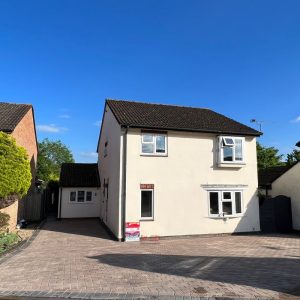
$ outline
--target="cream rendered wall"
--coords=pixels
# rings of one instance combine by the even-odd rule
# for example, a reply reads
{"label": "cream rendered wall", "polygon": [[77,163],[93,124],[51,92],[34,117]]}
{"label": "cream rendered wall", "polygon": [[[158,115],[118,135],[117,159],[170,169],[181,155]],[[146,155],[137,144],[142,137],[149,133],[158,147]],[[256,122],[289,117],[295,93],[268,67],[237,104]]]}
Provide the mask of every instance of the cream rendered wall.
{"label": "cream rendered wall", "polygon": [[[121,159],[120,157],[121,153],[121,129],[109,107],[106,105],[104,117],[102,123],[102,127],[98,151],[98,164],[101,183],[100,208],[100,217],[105,224],[107,225],[117,238],[121,238],[121,228],[120,203],[121,205],[120,196],[120,181]],[[103,195],[104,183],[104,179],[109,181],[108,192],[108,201],[106,198],[106,193]],[[106,141],[108,143],[107,150],[107,157],[104,156],[104,150]]]}
{"label": "cream rendered wall", "polygon": [[[100,188],[91,188],[83,187],[81,188],[62,188],[61,203],[61,218],[80,218],[99,217],[100,201]],[[92,202],[85,202],[81,203],[75,202],[70,202],[69,200],[71,191],[92,191]]]}
{"label": "cream rendered wall", "polygon": [[[136,222],[140,221],[140,184],[154,184],[154,221],[144,221],[140,222],[142,236],[165,236],[241,232],[260,231],[259,218],[259,209],[257,195],[257,185],[256,137],[246,137],[245,146],[246,164],[240,168],[221,168],[216,166],[216,150],[217,136],[212,134],[194,133],[168,132],[168,157],[141,156],[141,131],[132,129],[128,131],[127,154],[126,212],[126,222]],[[244,217],[231,218],[227,220],[208,218],[208,192],[200,185],[204,184],[231,184],[248,185],[243,194],[243,201],[245,212]]]}
{"label": "cream rendered wall", "polygon": [[269,191],[270,195],[273,197],[280,195],[284,195],[291,198],[291,204],[293,223],[293,228],[300,231],[300,184],[299,186],[300,180],[300,163],[298,163],[290,169],[272,183],[272,190]]}

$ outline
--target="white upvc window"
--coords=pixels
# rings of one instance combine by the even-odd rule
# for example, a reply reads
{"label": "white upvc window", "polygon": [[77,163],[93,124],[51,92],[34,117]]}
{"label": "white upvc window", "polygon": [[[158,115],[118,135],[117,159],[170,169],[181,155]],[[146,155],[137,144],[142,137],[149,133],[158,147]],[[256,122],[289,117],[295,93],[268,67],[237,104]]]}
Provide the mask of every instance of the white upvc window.
{"label": "white upvc window", "polygon": [[84,202],[85,200],[85,191],[78,191],[77,194],[77,202]]}
{"label": "white upvc window", "polygon": [[245,163],[245,138],[243,137],[219,136],[219,163],[225,163],[241,164]]}
{"label": "white upvc window", "polygon": [[79,203],[92,202],[93,200],[93,192],[91,191],[77,190],[79,191],[70,191],[69,197],[69,201],[72,203]]}
{"label": "white upvc window", "polygon": [[209,216],[214,217],[221,217],[239,216],[244,213],[243,202],[242,198],[243,194],[241,190],[212,190],[208,192],[209,212]]}
{"label": "white upvc window", "polygon": [[141,194],[141,220],[153,220],[154,218],[154,189],[142,189],[140,190]]}
{"label": "white upvc window", "polygon": [[141,154],[144,155],[159,155],[163,156],[167,155],[167,135],[162,133],[160,133],[142,132],[141,139]]}
{"label": "white upvc window", "polygon": [[71,191],[70,194],[70,202],[76,202],[76,191]]}

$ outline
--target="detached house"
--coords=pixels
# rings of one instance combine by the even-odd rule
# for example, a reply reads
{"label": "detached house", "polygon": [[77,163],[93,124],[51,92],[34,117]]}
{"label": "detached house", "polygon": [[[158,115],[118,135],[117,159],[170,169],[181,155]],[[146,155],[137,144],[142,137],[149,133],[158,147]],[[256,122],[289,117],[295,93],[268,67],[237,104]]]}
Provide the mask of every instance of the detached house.
{"label": "detached house", "polygon": [[257,192],[258,182],[257,178],[256,137],[262,133],[208,109],[112,100],[106,100],[98,145],[99,163],[98,161],[101,185],[100,200],[100,217],[118,239],[123,239],[133,224],[141,237],[209,234],[260,231]]}
{"label": "detached house", "polygon": [[24,147],[27,152],[29,160],[30,160],[32,176],[32,184],[28,192],[27,196],[19,202],[18,215],[18,219],[27,217],[26,205],[27,201],[30,201],[30,197],[35,189],[35,180],[37,159],[38,147],[35,125],[34,114],[32,105],[22,104],[16,104],[0,102],[0,131],[7,133],[11,135],[15,138],[18,145]]}

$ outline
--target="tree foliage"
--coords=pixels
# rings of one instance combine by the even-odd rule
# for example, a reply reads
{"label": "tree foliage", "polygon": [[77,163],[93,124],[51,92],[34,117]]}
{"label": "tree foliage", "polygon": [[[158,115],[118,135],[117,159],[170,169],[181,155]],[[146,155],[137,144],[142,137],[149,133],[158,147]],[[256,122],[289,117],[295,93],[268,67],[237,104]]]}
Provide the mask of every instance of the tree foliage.
{"label": "tree foliage", "polygon": [[279,154],[279,150],[273,147],[266,147],[262,146],[258,141],[257,143],[257,159],[258,169],[261,170],[269,167],[286,165],[285,164],[282,160],[283,156],[282,154]]}
{"label": "tree foliage", "polygon": [[291,165],[299,161],[300,161],[300,151],[296,149],[294,149],[291,153],[287,154],[287,164],[290,165]]}
{"label": "tree foliage", "polygon": [[32,178],[30,164],[26,150],[22,147],[18,146],[14,138],[6,133],[0,132],[0,194],[0,198],[4,198],[8,196],[13,194],[17,194],[21,197],[25,195],[30,187]]}
{"label": "tree foliage", "polygon": [[37,172],[37,177],[48,183],[51,180],[58,180],[60,175],[60,171],[62,163],[70,163],[74,162],[73,156],[69,148],[60,141],[59,140],[55,141],[51,141],[45,138],[39,145],[38,163]]}

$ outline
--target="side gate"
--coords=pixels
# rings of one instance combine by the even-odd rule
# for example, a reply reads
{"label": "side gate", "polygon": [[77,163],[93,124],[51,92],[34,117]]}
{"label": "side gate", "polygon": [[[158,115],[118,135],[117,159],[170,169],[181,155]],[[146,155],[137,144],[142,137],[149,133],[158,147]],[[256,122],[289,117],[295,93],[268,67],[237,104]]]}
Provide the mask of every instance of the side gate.
{"label": "side gate", "polygon": [[264,199],[260,206],[260,219],[261,231],[267,233],[285,233],[292,232],[292,221],[291,202],[291,198],[282,195],[272,198],[268,198]]}

